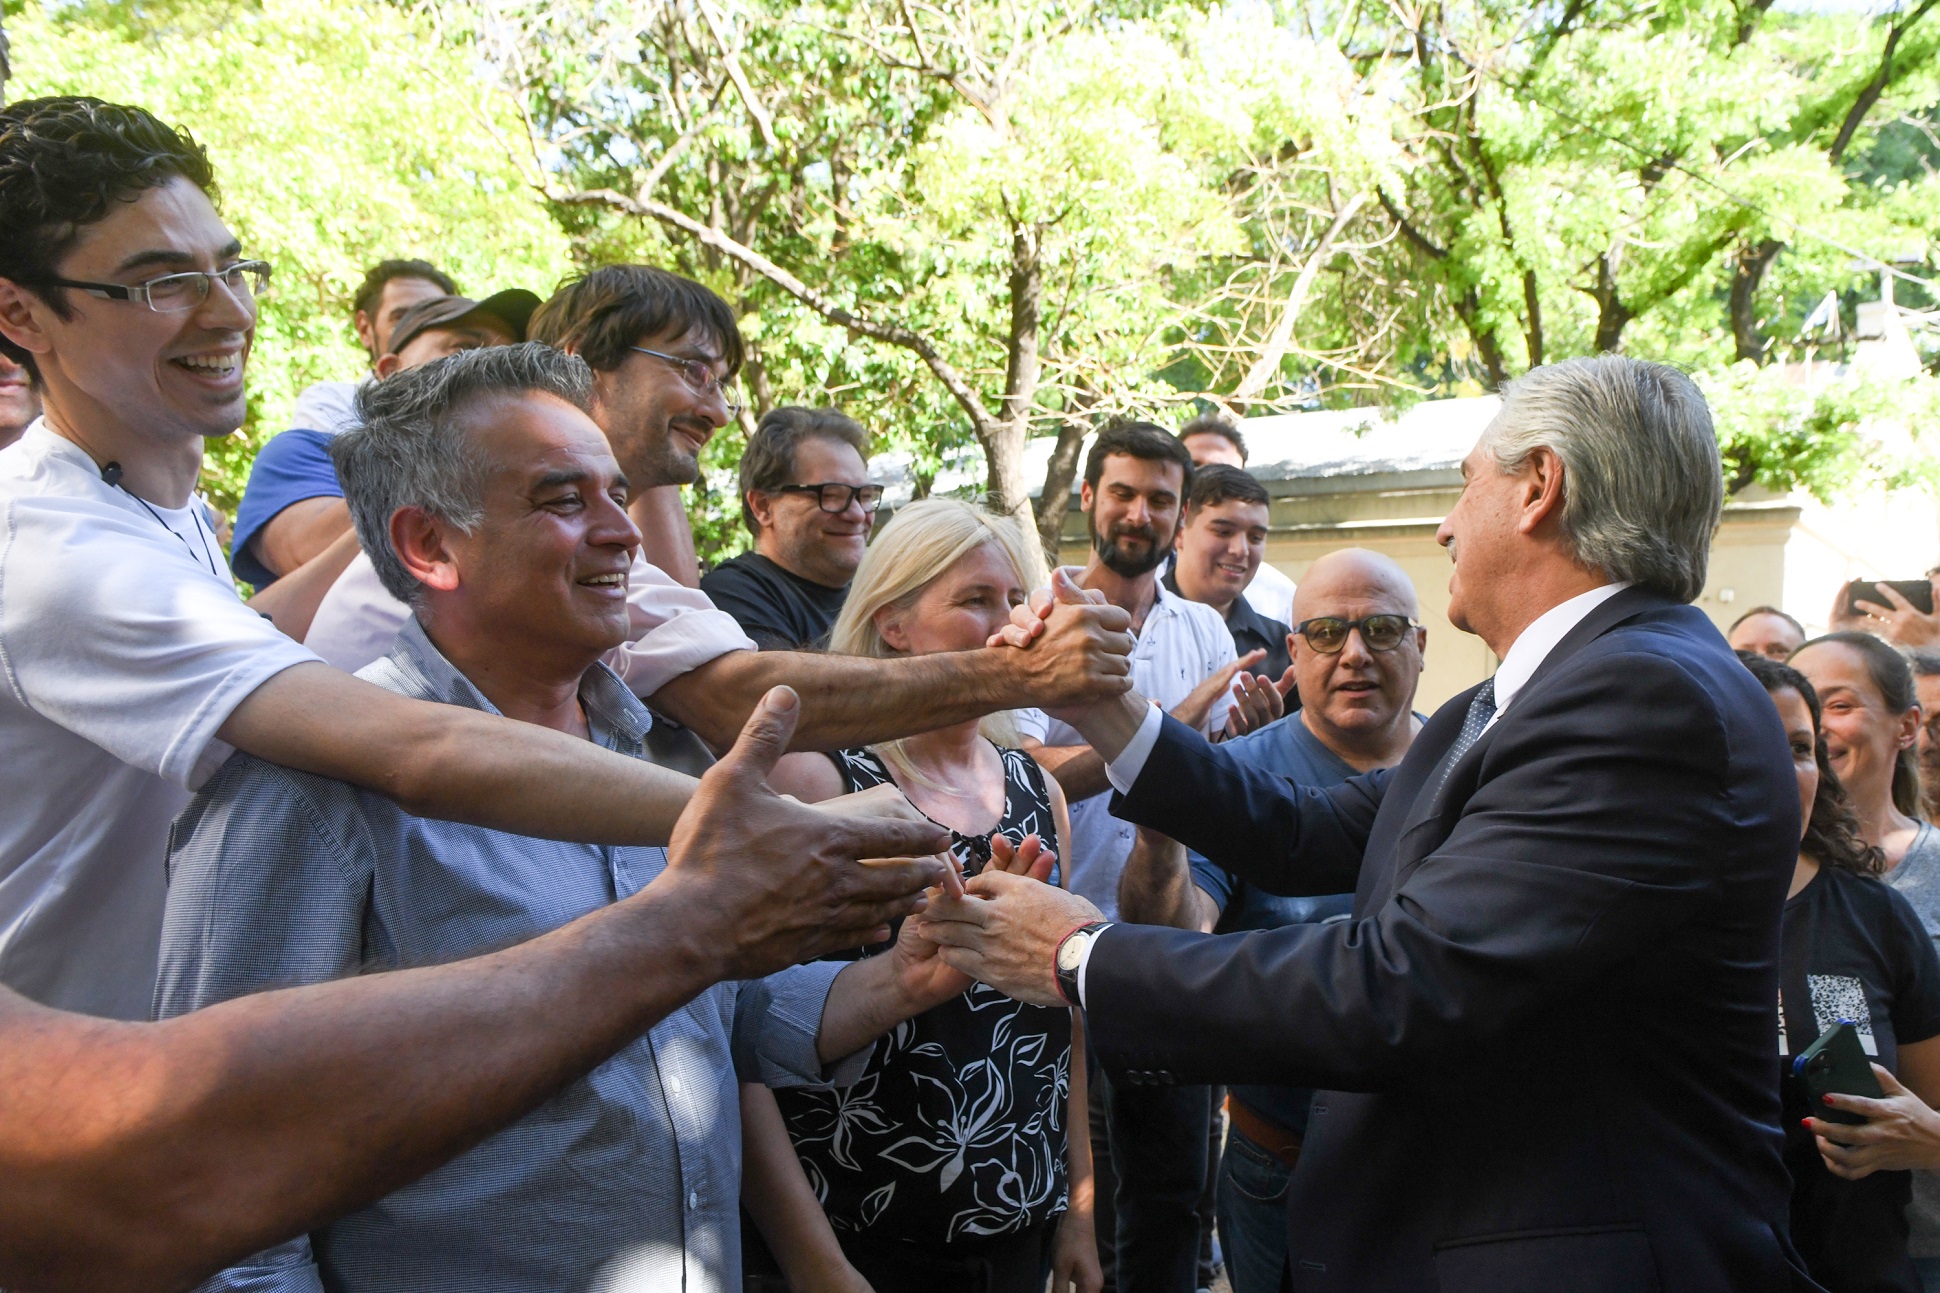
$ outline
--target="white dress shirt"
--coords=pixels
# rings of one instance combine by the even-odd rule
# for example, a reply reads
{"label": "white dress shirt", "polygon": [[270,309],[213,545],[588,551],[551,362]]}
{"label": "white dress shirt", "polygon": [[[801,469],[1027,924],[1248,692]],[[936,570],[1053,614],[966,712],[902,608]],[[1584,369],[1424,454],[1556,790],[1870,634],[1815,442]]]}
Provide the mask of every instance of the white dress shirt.
{"label": "white dress shirt", "polygon": [[[1498,721],[1553,649],[1596,608],[1631,585],[1630,581],[1619,581],[1599,586],[1556,605],[1531,622],[1510,646],[1495,674],[1495,712],[1483,729],[1484,733]],[[1144,717],[1138,730],[1107,768],[1108,781],[1120,792],[1128,794],[1156,744],[1163,716],[1155,707]],[[1105,931],[1101,931],[1082,948],[1078,977],[1080,1003],[1084,1002],[1085,976],[1091,951]]]}

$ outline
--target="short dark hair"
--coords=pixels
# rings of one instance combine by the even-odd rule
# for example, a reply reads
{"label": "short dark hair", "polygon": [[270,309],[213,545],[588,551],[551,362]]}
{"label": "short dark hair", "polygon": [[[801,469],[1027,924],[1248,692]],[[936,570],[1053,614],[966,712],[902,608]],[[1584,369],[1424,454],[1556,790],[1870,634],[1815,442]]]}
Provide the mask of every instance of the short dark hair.
{"label": "short dark hair", "polygon": [[[1940,651],[1932,648],[1910,648],[1903,653],[1916,677],[1940,677]],[[1934,717],[1928,714],[1927,718]]]}
{"label": "short dark hair", "polygon": [[418,602],[421,585],[399,559],[390,541],[390,519],[401,507],[418,507],[469,534],[483,521],[482,488],[491,464],[468,439],[459,417],[468,405],[483,399],[529,393],[547,394],[590,413],[592,376],[584,361],[542,344],[529,342],[460,352],[359,388],[356,398],[358,425],[333,437],[329,449],[362,547],[386,591],[410,605]]}
{"label": "short dark hair", "polygon": [[1108,457],[1122,455],[1149,461],[1172,462],[1183,471],[1182,487],[1189,486],[1194,474],[1194,464],[1188,451],[1180,440],[1162,428],[1148,422],[1123,421],[1110,424],[1098,435],[1087,456],[1084,482],[1095,491],[1101,478],[1104,464]]}
{"label": "short dark hair", "polygon": [[629,357],[629,347],[644,336],[684,332],[698,326],[720,345],[729,377],[738,372],[744,360],[744,346],[733,311],[719,295],[698,282],[655,267],[633,264],[601,266],[565,283],[531,316],[527,336],[578,354],[595,370],[611,371]]}
{"label": "short dark hair", "polygon": [[1759,615],[1770,615],[1783,619],[1797,631],[1802,641],[1807,636],[1803,627],[1796,618],[1776,606],[1768,605],[1760,605],[1745,612],[1732,622],[1727,631],[1727,635],[1752,618]]}
{"label": "short dark hair", "polygon": [[1832,766],[1821,727],[1822,709],[1820,700],[1810,681],[1794,668],[1753,652],[1739,651],[1737,657],[1769,693],[1790,689],[1801,696],[1810,713],[1815,735],[1815,759],[1819,774],[1818,787],[1799,850],[1820,863],[1861,874],[1878,875],[1885,870],[1884,852],[1861,839],[1857,818],[1849,797]]}
{"label": "short dark hair", "polygon": [[367,271],[353,299],[353,313],[370,313],[378,307],[386,284],[396,279],[412,278],[425,280],[437,286],[445,295],[456,295],[460,292],[453,279],[428,261],[414,258],[393,258],[380,261]]}
{"label": "short dark hair", "polygon": [[1230,442],[1239,454],[1243,464],[1248,460],[1249,454],[1244,438],[1238,427],[1220,414],[1205,414],[1190,420],[1179,429],[1178,438],[1182,441],[1195,435],[1216,435]]}
{"label": "short dark hair", "polygon": [[[1847,630],[1833,632],[1808,640],[1793,652],[1793,659],[1808,648],[1829,644],[1847,646],[1859,653],[1866,665],[1870,680],[1888,712],[1898,715],[1919,705],[1912,667],[1897,649],[1869,633]],[[1899,811],[1918,819],[1921,814],[1922,787],[1916,745],[1909,745],[1898,752],[1891,782],[1892,801]]]}
{"label": "short dark hair", "polygon": [[[171,127],[143,109],[84,96],[60,96],[19,101],[0,109],[0,275],[36,293],[62,318],[70,317],[64,289],[51,286],[55,265],[74,245],[83,229],[107,217],[118,203],[134,201],[147,191],[181,177],[215,200],[217,195],[213,169],[204,149],[187,131]],[[33,356],[0,336],[0,353],[24,366],[37,386],[40,377]]]}
{"label": "short dark hair", "polygon": [[739,469],[739,488],[743,521],[752,535],[761,530],[747,499],[751,490],[772,491],[793,482],[795,452],[802,440],[814,436],[849,444],[867,461],[868,434],[861,425],[832,408],[785,406],[772,409],[762,417],[742,454]]}
{"label": "short dark hair", "polygon": [[1231,501],[1270,505],[1269,493],[1260,482],[1244,470],[1225,464],[1208,464],[1194,468],[1186,498],[1187,507],[1194,510]]}

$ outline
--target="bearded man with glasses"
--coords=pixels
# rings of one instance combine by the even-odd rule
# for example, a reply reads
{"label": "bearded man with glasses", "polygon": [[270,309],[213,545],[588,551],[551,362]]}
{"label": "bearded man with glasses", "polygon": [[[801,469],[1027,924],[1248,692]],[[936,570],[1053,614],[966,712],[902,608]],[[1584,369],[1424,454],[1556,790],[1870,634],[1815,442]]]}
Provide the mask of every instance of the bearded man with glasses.
{"label": "bearded man with glasses", "polygon": [[846,598],[849,583],[862,558],[883,489],[867,481],[867,434],[861,426],[832,408],[781,407],[766,413],[743,454],[738,475],[743,519],[754,539],[754,550],[723,562],[701,580],[702,591],[763,649],[822,649]]}

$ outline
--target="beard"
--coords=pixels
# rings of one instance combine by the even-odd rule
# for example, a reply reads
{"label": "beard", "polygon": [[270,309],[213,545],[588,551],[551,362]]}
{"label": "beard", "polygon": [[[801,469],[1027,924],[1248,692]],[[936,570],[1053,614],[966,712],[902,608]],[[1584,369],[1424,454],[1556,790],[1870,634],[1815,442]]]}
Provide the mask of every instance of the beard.
{"label": "beard", "polygon": [[[1157,529],[1149,524],[1140,526],[1114,524],[1101,534],[1092,518],[1087,521],[1093,548],[1104,566],[1122,578],[1137,578],[1150,572],[1162,563],[1172,550],[1171,542],[1160,543]],[[1125,545],[1127,539],[1145,540],[1143,554]]]}

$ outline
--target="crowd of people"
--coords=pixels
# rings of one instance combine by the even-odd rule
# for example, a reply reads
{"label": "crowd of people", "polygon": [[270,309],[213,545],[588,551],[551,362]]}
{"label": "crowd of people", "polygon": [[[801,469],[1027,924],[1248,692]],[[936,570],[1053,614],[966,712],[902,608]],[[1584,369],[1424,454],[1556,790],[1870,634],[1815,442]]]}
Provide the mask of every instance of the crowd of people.
{"label": "crowd of people", "polygon": [[[233,526],[195,493],[205,444],[242,424],[257,299],[274,278],[223,222],[210,161],[189,135],[134,107],[56,97],[0,109],[0,728],[15,785],[0,833],[0,1285],[25,1289],[1081,1291],[1306,1290],[1940,1290],[1940,616],[1884,584],[1877,602],[1841,590],[1821,636],[1769,605],[1720,632],[1695,608],[1723,486],[1704,397],[1673,369],[1616,357],[1531,370],[1464,464],[1464,493],[1438,535],[1453,561],[1450,620],[1501,660],[1495,676],[1428,716],[1415,707],[1429,636],[1412,579],[1391,557],[1350,547],[1313,560],[1297,585],[1264,560],[1271,507],[1231,421],[1103,426],[1082,465],[1087,560],[1047,572],[1034,535],[971,501],[924,498],[880,521],[867,429],[832,407],[774,406],[752,421],[737,480],[751,550],[702,573],[682,500],[708,440],[736,421],[743,340],[732,308],[705,285],[649,265],[591,267],[546,297],[515,287],[474,298],[429,260],[385,259],[360,284],[350,320],[370,373],[309,388],[256,459]],[[1884,1094],[1807,1102],[1791,1062],[1842,1019],[1855,1027]]]}

